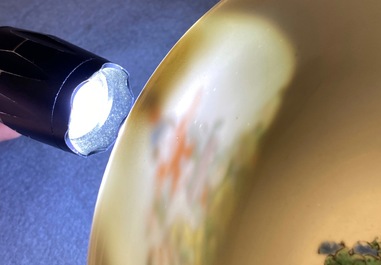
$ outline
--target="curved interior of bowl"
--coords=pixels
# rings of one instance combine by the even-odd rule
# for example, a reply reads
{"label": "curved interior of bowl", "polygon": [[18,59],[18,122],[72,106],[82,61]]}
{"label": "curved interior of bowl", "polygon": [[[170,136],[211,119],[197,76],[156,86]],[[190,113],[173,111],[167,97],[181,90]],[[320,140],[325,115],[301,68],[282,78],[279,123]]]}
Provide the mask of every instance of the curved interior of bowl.
{"label": "curved interior of bowl", "polygon": [[107,167],[96,207],[89,252],[89,264],[314,264],[369,264],[380,260],[377,238],[381,229],[381,217],[379,210],[381,179],[380,103],[381,35],[378,30],[381,20],[381,1],[311,1],[299,0],[273,1],[226,0],[220,3],[190,29],[162,62],[149,81],[136,103],[121,132]]}

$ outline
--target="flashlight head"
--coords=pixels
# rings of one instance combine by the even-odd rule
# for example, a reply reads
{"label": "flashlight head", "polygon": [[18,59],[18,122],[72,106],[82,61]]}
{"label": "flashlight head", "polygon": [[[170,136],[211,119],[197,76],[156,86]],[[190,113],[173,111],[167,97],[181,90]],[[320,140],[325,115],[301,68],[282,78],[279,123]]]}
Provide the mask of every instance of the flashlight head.
{"label": "flashlight head", "polygon": [[118,134],[120,127],[127,116],[134,102],[133,96],[129,84],[129,75],[123,68],[102,58],[53,36],[7,27],[0,27],[0,121],[23,134],[40,141],[80,155],[85,156],[105,150],[114,142]]}
{"label": "flashlight head", "polygon": [[82,155],[86,155],[107,149],[115,140],[117,134],[122,123],[128,114],[133,101],[132,93],[126,87],[128,84],[128,75],[126,71],[117,65],[110,63],[106,63],[101,69],[97,71],[88,79],[79,84],[73,92],[71,99],[71,110],[69,118],[68,130],[65,139],[68,146],[74,151]]}

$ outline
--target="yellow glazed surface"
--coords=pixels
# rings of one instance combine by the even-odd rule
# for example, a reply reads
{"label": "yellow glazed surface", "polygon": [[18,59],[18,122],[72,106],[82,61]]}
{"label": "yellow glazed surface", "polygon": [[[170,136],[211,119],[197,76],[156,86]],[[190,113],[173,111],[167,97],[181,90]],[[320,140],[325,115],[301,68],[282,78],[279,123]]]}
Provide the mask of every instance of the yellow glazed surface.
{"label": "yellow glazed surface", "polygon": [[323,265],[328,258],[335,259],[335,254],[322,253],[322,243],[336,242],[351,246],[360,240],[371,241],[381,234],[381,216],[378,212],[381,182],[380,102],[381,37],[377,26],[381,24],[381,4],[377,1],[305,1],[298,0],[270,1],[228,0],[220,3],[191,28],[166,57],[146,85],[121,132],[105,173],[96,208],[89,252],[89,264],[115,265],[122,264],[302,264]]}

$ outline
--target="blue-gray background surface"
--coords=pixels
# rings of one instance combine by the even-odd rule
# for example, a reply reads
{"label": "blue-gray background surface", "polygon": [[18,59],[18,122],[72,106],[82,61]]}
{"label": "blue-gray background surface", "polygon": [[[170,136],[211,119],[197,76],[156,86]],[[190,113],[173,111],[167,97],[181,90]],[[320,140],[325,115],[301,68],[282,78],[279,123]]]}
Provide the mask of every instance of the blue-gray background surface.
{"label": "blue-gray background surface", "polygon": [[[90,230],[97,194],[110,153],[108,152],[84,159],[36,142],[25,137],[16,140],[0,143],[0,264],[82,264],[86,264]],[[0,2],[0,25],[7,25],[51,34],[66,40],[117,63],[126,68],[131,73],[131,85],[136,96],[140,91],[149,77],[169,50],[191,25],[215,4],[217,0],[70,0],[64,1],[16,0]]]}

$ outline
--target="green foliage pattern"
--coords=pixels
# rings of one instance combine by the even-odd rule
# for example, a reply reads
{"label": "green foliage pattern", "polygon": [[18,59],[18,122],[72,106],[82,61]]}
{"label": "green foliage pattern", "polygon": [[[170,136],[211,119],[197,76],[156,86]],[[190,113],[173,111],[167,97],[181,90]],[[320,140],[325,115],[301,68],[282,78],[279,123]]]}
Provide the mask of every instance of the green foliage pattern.
{"label": "green foliage pattern", "polygon": [[369,242],[359,241],[351,248],[349,248],[342,242],[338,244],[334,242],[325,242],[321,244],[319,248],[318,253],[327,255],[325,260],[324,265],[381,265],[381,248],[380,250],[381,243],[376,240]]}

